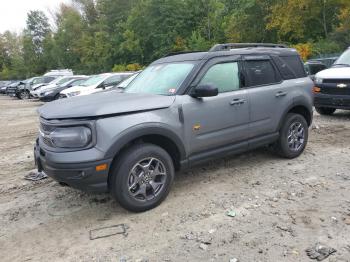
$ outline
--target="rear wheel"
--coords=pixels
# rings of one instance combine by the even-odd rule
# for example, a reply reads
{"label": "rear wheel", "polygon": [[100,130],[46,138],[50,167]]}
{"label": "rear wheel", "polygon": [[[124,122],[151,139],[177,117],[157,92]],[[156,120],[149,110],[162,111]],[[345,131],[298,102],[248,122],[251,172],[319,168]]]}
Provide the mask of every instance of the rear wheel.
{"label": "rear wheel", "polygon": [[131,211],[138,212],[146,211],[155,207],[161,203],[167,196],[174,178],[174,167],[172,159],[168,153],[162,148],[152,144],[139,144],[131,147],[124,151],[120,157],[116,165],[112,166],[111,175],[109,182],[110,191],[114,198],[125,208]]}
{"label": "rear wheel", "polygon": [[322,115],[331,115],[337,110],[334,108],[318,107],[315,108],[318,113]]}
{"label": "rear wheel", "polygon": [[286,118],[281,128],[279,140],[275,143],[275,148],[278,154],[286,158],[295,158],[299,156],[304,150],[306,146],[308,139],[308,125],[305,119],[302,115],[291,113],[289,113]]}

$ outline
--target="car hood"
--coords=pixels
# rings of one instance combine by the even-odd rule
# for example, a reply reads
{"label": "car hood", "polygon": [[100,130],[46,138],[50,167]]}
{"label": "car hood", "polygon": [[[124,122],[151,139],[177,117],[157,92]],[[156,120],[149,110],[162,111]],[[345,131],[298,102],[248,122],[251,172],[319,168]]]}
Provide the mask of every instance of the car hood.
{"label": "car hood", "polygon": [[332,68],[331,68],[318,72],[316,75],[317,78],[324,78],[328,79],[330,78],[339,79],[350,78],[350,67],[334,67]]}
{"label": "car hood", "polygon": [[88,86],[84,86],[76,85],[78,86],[74,86],[64,90],[64,91],[61,92],[64,94],[65,94],[78,91],[82,92],[82,91],[86,90],[90,90],[95,88],[96,86],[97,85]]}
{"label": "car hood", "polygon": [[102,92],[91,95],[68,98],[59,100],[46,104],[38,109],[40,116],[46,119],[63,119],[78,118],[97,117],[111,115],[115,115],[157,109],[166,108],[172,105],[175,100],[175,96],[168,96],[144,94],[120,93],[111,91],[112,92]]}
{"label": "car hood", "polygon": [[42,91],[46,91],[49,90],[53,89],[52,90],[58,87],[56,84],[50,84],[43,86],[39,89]]}

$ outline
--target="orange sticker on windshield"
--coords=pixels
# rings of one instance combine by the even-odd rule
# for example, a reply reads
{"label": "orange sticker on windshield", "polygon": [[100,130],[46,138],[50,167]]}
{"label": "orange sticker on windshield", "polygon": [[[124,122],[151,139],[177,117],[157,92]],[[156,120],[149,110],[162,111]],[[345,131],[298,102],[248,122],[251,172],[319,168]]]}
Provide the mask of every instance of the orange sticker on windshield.
{"label": "orange sticker on windshield", "polygon": [[168,92],[172,94],[174,94],[176,91],[176,89],[169,89],[169,91]]}

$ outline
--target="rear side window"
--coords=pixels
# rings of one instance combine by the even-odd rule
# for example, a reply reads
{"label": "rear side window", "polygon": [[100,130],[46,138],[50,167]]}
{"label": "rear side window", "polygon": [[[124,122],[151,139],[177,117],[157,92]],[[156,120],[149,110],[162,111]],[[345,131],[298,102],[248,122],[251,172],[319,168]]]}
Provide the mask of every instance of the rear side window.
{"label": "rear side window", "polygon": [[280,71],[283,78],[284,79],[290,79],[306,77],[306,73],[302,62],[299,56],[295,55],[293,56],[277,56],[273,57],[274,60]]}
{"label": "rear side window", "polygon": [[211,67],[204,76],[201,80],[200,85],[207,85],[205,84],[213,85],[218,88],[219,93],[234,91],[240,89],[239,70],[237,61],[232,63],[227,63],[217,64]]}
{"label": "rear side window", "polygon": [[272,84],[277,83],[281,81],[280,77],[276,72],[272,64],[269,60],[248,60],[246,61],[245,62],[245,68],[248,78],[249,82],[248,85],[251,86],[256,86]]}

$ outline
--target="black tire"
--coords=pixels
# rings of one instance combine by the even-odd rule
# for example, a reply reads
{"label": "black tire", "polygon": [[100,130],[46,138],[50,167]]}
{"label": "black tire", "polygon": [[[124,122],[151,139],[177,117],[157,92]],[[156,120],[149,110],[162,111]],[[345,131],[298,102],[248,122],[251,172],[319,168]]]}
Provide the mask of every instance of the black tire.
{"label": "black tire", "polygon": [[23,90],[21,91],[20,91],[19,95],[19,99],[26,100],[30,98],[30,95],[28,91],[24,90]]}
{"label": "black tire", "polygon": [[[134,145],[124,151],[118,159],[116,163],[112,165],[109,182],[110,191],[113,197],[119,202],[121,206],[130,211],[137,212],[145,211],[153,208],[159,205],[167,196],[170,190],[175,174],[173,162],[171,157],[165,150],[158,146],[151,144],[137,144],[139,145]],[[132,192],[130,184],[134,184],[136,179],[140,179],[141,175],[136,177],[132,176],[130,171],[135,170],[137,164],[143,160],[147,161],[153,158],[161,163],[163,169],[166,173],[166,176],[161,176],[164,180],[157,193],[156,192],[150,184],[154,181],[152,179],[149,183],[144,181],[138,182],[135,188],[141,190],[141,186],[146,186],[148,191],[153,192],[152,199],[146,200],[142,199],[143,195],[139,196],[132,196]],[[145,174],[145,172],[141,170],[140,174]],[[135,180],[130,182],[130,178]]]}
{"label": "black tire", "polygon": [[[299,114],[289,113],[286,117],[282,126],[280,130],[280,135],[278,140],[275,145],[275,149],[278,154],[283,157],[291,159],[300,156],[304,150],[307,144],[308,140],[308,125],[304,117]],[[296,142],[293,144],[292,140],[295,138],[293,137],[289,142],[289,138],[292,127],[300,125],[303,129],[303,140],[301,137],[299,138],[295,137]],[[298,145],[299,146],[293,149],[294,145]],[[296,130],[301,130],[300,128]]]}
{"label": "black tire", "polygon": [[315,107],[316,111],[321,115],[331,115],[337,110],[334,108],[318,107],[317,107]]}

